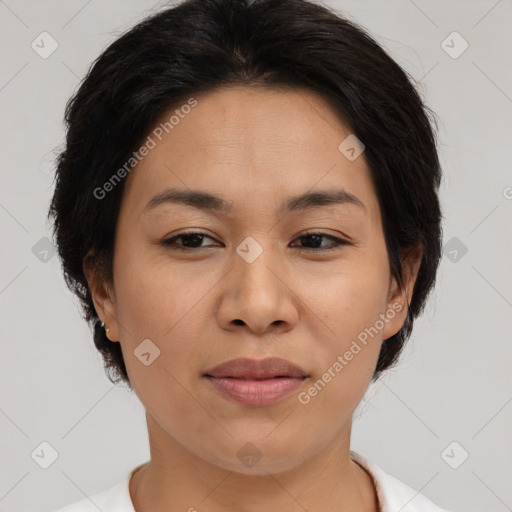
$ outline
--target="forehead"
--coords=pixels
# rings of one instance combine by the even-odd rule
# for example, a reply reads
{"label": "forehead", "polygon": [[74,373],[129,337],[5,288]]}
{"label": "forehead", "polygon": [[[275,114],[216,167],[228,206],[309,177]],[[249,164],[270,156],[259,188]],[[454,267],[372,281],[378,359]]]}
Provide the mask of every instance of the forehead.
{"label": "forehead", "polygon": [[379,220],[377,198],[363,154],[352,162],[340,151],[339,146],[352,132],[322,97],[308,90],[289,90],[240,87],[229,87],[193,97],[197,104],[192,108],[175,107],[161,116],[149,134],[153,147],[128,176],[122,203],[129,203],[131,211],[140,215],[150,200],[167,188],[203,190],[225,198],[233,204],[233,211],[254,206],[266,211],[277,209],[282,203],[283,197],[296,196],[308,191],[335,189],[343,188],[363,202],[373,223]]}

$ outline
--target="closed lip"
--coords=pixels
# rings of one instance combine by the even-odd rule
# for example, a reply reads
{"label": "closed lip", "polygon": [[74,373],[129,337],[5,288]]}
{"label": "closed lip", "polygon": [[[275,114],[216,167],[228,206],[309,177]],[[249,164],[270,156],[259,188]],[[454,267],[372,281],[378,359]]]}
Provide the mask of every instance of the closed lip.
{"label": "closed lip", "polygon": [[239,358],[230,360],[220,364],[210,369],[204,374],[206,377],[223,378],[252,379],[255,380],[277,378],[279,377],[304,378],[308,377],[307,373],[300,367],[285,359],[273,357],[258,360],[247,358]]}

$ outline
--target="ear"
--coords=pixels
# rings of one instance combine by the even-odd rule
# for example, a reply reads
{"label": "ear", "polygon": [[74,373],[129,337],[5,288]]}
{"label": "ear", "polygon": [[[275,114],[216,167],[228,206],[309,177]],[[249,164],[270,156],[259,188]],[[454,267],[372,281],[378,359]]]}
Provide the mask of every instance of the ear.
{"label": "ear", "polygon": [[402,268],[403,286],[400,287],[395,277],[391,277],[386,308],[386,314],[388,321],[385,325],[383,332],[383,341],[398,333],[404,324],[407,315],[408,307],[411,301],[414,287],[420,266],[423,251],[420,243],[416,246],[403,250],[400,255]]}
{"label": "ear", "polygon": [[87,281],[95,309],[101,321],[105,322],[105,328],[110,329],[106,336],[112,341],[119,341],[119,327],[116,318],[116,310],[115,295],[99,272],[94,253],[89,251],[83,259],[83,271]]}

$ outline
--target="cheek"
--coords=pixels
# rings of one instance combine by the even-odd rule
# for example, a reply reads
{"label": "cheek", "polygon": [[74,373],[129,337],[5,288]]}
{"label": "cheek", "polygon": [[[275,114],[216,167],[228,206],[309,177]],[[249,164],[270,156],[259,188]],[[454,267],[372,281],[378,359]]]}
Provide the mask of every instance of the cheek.
{"label": "cheek", "polygon": [[[205,344],[204,340],[216,338],[215,332],[209,332],[212,328],[212,306],[208,295],[221,277],[213,272],[199,271],[195,265],[182,265],[165,261],[165,257],[150,261],[141,254],[132,253],[130,257],[119,257],[117,278],[120,285],[116,285],[117,315],[123,327],[122,332],[123,355],[126,352],[125,363],[133,385],[139,387],[141,394],[155,386],[160,388],[165,387],[179,397],[181,392],[178,382],[186,386],[197,377],[191,370],[196,368],[199,375],[201,369],[198,362],[208,359],[209,351],[214,350],[214,344]],[[150,366],[144,366],[136,356],[140,343],[146,339],[150,339],[156,349],[149,344],[150,351],[154,349],[158,356]],[[149,400],[154,401],[156,397],[151,396]]]}
{"label": "cheek", "polygon": [[[191,265],[182,265],[166,261],[165,251],[157,257],[149,255],[149,250],[143,251],[139,249],[138,253],[134,251],[124,256],[120,256],[117,262],[116,289],[120,291],[116,295],[116,311],[121,321],[124,322],[130,338],[151,335],[163,341],[187,324],[189,315],[198,314],[201,308],[196,307],[211,286],[212,275],[197,270]],[[150,251],[157,252],[154,247]]]}
{"label": "cheek", "polygon": [[322,321],[321,332],[326,333],[315,337],[316,355],[318,373],[312,376],[311,386],[307,388],[302,400],[311,402],[307,406],[322,412],[323,421],[331,421],[335,424],[345,415],[351,414],[366,392],[375,368],[382,345],[382,322],[380,315],[385,314],[385,302],[388,282],[376,268],[362,270],[360,263],[352,268],[347,267],[342,275],[333,276],[328,285],[317,291],[319,299],[315,304],[315,310],[324,313],[318,316]]}
{"label": "cheek", "polygon": [[302,283],[301,288],[308,291],[304,302],[310,304],[316,315],[332,330],[331,334],[340,340],[354,335],[362,329],[371,325],[379,318],[379,314],[385,311],[389,277],[386,264],[375,258],[361,254],[342,263],[337,271],[332,271],[320,279]]}
{"label": "cheek", "polygon": [[[322,322],[318,322],[323,335],[316,336],[315,343],[321,356],[320,366],[322,372],[314,377],[321,380],[317,387],[322,390],[318,405],[324,404],[328,408],[329,400],[346,401],[343,407],[349,409],[357,404],[367,387],[372,376],[381,349],[383,324],[382,316],[386,311],[386,302],[389,279],[389,271],[385,252],[375,249],[347,259],[339,269],[326,278],[315,282],[314,286],[309,288],[308,297],[305,302],[310,303],[316,315]],[[323,391],[323,382],[330,389]]]}

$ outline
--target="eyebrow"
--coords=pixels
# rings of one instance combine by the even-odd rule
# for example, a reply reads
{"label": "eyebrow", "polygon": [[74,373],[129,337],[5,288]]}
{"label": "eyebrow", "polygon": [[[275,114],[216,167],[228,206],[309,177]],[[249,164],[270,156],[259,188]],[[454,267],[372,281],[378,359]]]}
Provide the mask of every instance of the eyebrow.
{"label": "eyebrow", "polygon": [[[146,213],[161,205],[171,203],[188,205],[205,211],[218,212],[228,214],[233,211],[233,203],[219,196],[206,192],[198,190],[182,190],[174,188],[169,188],[156,195],[149,201],[144,209],[143,213]],[[278,213],[283,214],[311,209],[324,206],[339,205],[355,205],[366,211],[366,208],[362,201],[349,192],[343,189],[330,190],[311,192],[307,192],[301,195],[289,197],[281,208]]]}

